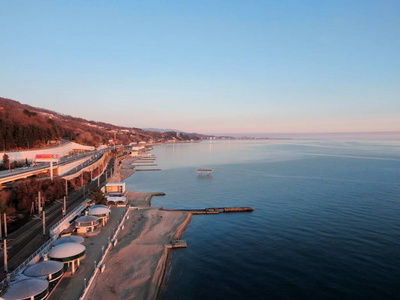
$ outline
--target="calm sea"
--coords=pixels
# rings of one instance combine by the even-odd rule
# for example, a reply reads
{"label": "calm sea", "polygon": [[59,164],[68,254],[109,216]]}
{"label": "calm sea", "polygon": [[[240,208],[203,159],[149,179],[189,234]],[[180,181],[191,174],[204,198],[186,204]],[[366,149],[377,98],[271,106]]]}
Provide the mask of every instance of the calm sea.
{"label": "calm sea", "polygon": [[[173,251],[167,272],[166,283],[160,296],[161,300],[172,299],[400,299],[400,141],[292,140],[288,141],[216,141],[194,144],[174,144],[158,146],[151,152],[156,155],[161,172],[138,172],[127,180],[127,189],[151,192],[166,192],[166,197],[153,197],[152,205],[168,208],[199,208],[229,206],[252,206],[255,210],[251,213],[241,213],[194,216],[182,238],[188,242],[188,248]],[[195,168],[214,168],[213,176],[197,176]]]}

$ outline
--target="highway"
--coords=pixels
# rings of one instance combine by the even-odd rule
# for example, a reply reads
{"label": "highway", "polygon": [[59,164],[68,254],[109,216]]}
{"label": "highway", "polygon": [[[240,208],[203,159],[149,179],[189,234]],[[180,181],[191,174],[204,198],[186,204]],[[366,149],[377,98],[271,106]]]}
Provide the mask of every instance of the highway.
{"label": "highway", "polygon": [[[32,176],[36,176],[40,174],[49,172],[50,168],[50,165],[46,163],[41,163],[36,166],[32,167],[26,167],[14,169],[10,172],[11,171],[5,170],[0,172],[0,184],[3,184],[26,178]],[[105,151],[103,150],[97,150],[84,153],[61,158],[59,162],[53,164],[53,168],[57,167],[57,166],[69,164],[87,157],[89,159],[84,163],[66,174],[72,174],[89,165],[93,163],[99,159],[104,155]]]}

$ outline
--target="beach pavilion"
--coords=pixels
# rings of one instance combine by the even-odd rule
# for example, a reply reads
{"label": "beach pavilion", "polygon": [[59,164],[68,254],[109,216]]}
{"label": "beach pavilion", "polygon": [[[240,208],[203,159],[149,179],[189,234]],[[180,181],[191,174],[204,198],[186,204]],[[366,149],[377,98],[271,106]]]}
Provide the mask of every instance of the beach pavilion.
{"label": "beach pavilion", "polygon": [[110,215],[111,211],[107,206],[100,205],[97,205],[93,206],[89,209],[88,214],[90,216],[94,216],[100,219],[99,220],[99,221],[103,227],[104,227],[108,220]]}
{"label": "beach pavilion", "polygon": [[80,266],[80,260],[83,259],[86,253],[86,247],[80,244],[73,242],[68,242],[70,243],[65,243],[58,245],[54,247],[49,251],[48,255],[51,260],[59,261],[66,265],[71,267],[72,274],[74,274],[76,269]]}
{"label": "beach pavilion", "polygon": [[100,222],[98,217],[94,216],[85,215],[85,216],[80,217],[75,220],[75,225],[78,234],[85,234],[89,233],[94,232],[96,227],[98,226]]}
{"label": "beach pavilion", "polygon": [[123,194],[125,191],[125,184],[124,182],[121,182],[117,183],[107,183],[105,187],[105,193],[109,195],[116,194]]}
{"label": "beach pavilion", "polygon": [[72,235],[68,236],[65,236],[60,238],[55,241],[54,241],[52,245],[55,246],[65,243],[70,242],[74,242],[80,244],[82,244],[84,242],[84,238],[80,236]]}
{"label": "beach pavilion", "polygon": [[42,261],[37,263],[33,265],[28,266],[23,272],[24,275],[30,277],[46,277],[49,282],[50,286],[50,291],[62,276],[64,273],[64,264],[60,262],[56,261],[46,260],[48,261]]}
{"label": "beach pavilion", "polygon": [[7,290],[2,296],[1,299],[10,300],[41,300],[46,299],[49,293],[49,282],[45,280],[41,279],[33,278],[25,279],[16,282],[10,285]]}

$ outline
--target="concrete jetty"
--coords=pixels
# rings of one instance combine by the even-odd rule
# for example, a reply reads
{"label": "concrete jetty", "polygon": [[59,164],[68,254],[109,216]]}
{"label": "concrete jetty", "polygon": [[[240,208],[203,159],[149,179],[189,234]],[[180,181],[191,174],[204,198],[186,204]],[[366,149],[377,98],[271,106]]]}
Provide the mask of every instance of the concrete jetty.
{"label": "concrete jetty", "polygon": [[217,214],[221,213],[238,212],[252,212],[254,209],[251,207],[219,207],[215,208],[195,209],[163,209],[163,208],[160,210],[169,211],[183,211],[192,213],[193,215],[200,214]]}
{"label": "concrete jetty", "polygon": [[182,248],[186,248],[187,246],[187,244],[185,240],[172,240],[170,244],[166,244],[165,247],[169,249]]}

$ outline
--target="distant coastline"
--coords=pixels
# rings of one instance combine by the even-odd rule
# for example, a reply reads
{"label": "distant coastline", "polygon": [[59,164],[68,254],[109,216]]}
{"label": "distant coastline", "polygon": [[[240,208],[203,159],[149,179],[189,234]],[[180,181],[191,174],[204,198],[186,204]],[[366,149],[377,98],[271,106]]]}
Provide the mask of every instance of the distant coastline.
{"label": "distant coastline", "polygon": [[306,139],[347,139],[400,139],[400,131],[386,131],[382,132],[330,132],[300,133],[216,133],[215,136],[222,137],[231,137],[235,139]]}

